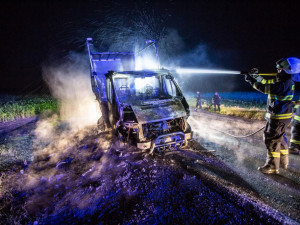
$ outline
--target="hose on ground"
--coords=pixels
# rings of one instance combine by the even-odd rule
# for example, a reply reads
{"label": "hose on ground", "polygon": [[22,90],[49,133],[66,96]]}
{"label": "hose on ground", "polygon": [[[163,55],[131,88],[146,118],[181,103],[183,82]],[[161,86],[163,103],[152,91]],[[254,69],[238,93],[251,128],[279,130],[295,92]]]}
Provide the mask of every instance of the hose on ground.
{"label": "hose on ground", "polygon": [[[265,126],[247,135],[241,136],[236,136],[232,134],[219,130],[213,128],[209,128],[212,129],[225,134],[236,138],[245,138],[253,135],[257,133],[265,128]],[[290,126],[292,123],[292,121],[291,121],[288,126]]]}
{"label": "hose on ground", "polygon": [[[245,138],[253,135],[257,133],[265,128],[265,126],[255,131],[254,132],[247,135],[241,136],[236,136],[226,132],[212,128],[210,129],[212,129],[225,134],[236,138]],[[290,126],[292,123],[292,121],[291,121],[288,126]]]}
{"label": "hose on ground", "polygon": [[241,136],[238,136],[228,133],[227,132],[212,128],[209,128],[215,130],[219,132],[223,133],[232,137],[239,138],[245,138],[253,135],[257,133],[265,128],[265,126],[263,126],[263,127],[249,134]]}
{"label": "hose on ground", "polygon": [[[265,126],[264,126],[259,129],[249,134],[241,136],[237,136],[226,132],[224,131],[223,131],[210,127],[208,128],[219,132],[220,132],[232,137],[239,138],[245,138],[253,135],[257,133],[265,128]],[[195,121],[197,121],[193,118],[190,118]]]}

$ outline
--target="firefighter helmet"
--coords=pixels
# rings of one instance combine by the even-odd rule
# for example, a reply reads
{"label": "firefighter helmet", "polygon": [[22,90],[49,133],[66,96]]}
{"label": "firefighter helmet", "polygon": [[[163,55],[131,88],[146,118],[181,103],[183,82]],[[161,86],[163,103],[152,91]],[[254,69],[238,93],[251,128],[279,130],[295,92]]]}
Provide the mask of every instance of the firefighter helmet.
{"label": "firefighter helmet", "polygon": [[276,62],[276,67],[280,69],[282,69],[288,74],[295,74],[300,73],[300,59],[299,59],[295,57],[291,57],[287,58],[283,58]]}

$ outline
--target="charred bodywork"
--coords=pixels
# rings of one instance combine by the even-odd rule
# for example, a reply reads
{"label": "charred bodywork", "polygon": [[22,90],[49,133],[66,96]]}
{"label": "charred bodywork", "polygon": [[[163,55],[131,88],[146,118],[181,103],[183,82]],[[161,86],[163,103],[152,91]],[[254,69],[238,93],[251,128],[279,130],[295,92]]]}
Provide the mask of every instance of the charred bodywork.
{"label": "charred bodywork", "polygon": [[[160,150],[177,148],[187,144],[192,135],[187,119],[189,115],[189,107],[177,83],[171,73],[166,69],[137,71],[132,70],[124,71],[124,62],[133,69],[134,63],[134,54],[130,53],[103,53],[91,52],[89,46],[91,43],[87,39],[91,66],[91,74],[92,88],[101,106],[102,116],[101,120],[109,127],[112,127],[124,141],[132,141],[141,149]],[[104,72],[101,64],[109,65],[109,62],[113,62],[111,67]]]}

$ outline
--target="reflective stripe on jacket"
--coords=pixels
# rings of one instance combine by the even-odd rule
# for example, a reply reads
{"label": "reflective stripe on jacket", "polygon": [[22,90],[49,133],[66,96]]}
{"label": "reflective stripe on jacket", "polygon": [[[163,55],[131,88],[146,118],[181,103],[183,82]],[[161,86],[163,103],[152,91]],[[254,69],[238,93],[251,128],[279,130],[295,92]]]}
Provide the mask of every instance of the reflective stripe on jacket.
{"label": "reflective stripe on jacket", "polygon": [[293,110],[293,105],[292,101],[294,93],[294,84],[293,80],[286,75],[288,77],[285,79],[277,80],[273,79],[269,81],[264,79],[260,82],[256,82],[253,84],[253,88],[264,94],[268,94],[267,107],[267,112],[265,116],[266,119],[291,119]]}

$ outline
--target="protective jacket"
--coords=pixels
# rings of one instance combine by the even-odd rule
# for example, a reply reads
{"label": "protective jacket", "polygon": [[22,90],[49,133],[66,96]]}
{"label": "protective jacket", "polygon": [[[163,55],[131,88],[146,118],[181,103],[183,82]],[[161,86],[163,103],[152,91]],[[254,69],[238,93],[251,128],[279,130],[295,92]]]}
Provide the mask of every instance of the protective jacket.
{"label": "protective jacket", "polygon": [[291,119],[293,112],[293,105],[292,101],[294,93],[294,82],[287,73],[283,76],[279,75],[279,79],[266,80],[264,79],[260,82],[252,82],[253,88],[257,90],[262,93],[268,94],[267,106],[266,111],[265,119]]}

